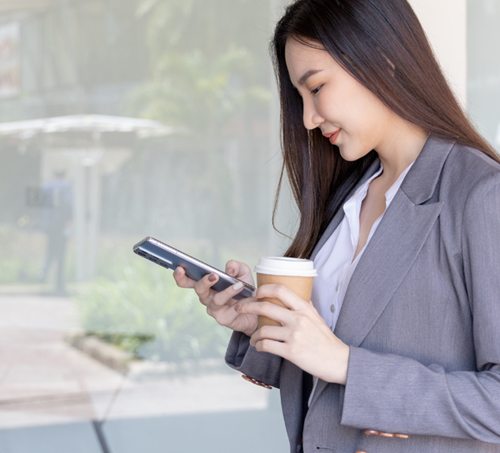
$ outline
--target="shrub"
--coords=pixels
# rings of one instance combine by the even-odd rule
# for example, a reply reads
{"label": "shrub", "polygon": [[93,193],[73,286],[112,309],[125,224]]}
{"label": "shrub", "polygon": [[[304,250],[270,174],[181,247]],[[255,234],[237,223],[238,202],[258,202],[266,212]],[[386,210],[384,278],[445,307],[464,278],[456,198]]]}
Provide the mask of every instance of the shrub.
{"label": "shrub", "polygon": [[179,288],[168,271],[137,257],[133,256],[111,271],[112,278],[100,278],[89,284],[76,299],[82,318],[83,328],[90,333],[97,333],[101,337],[135,353],[137,357],[151,360],[176,362],[223,356],[230,336],[230,330],[218,325],[215,320],[207,315],[205,307],[200,303],[194,291]]}

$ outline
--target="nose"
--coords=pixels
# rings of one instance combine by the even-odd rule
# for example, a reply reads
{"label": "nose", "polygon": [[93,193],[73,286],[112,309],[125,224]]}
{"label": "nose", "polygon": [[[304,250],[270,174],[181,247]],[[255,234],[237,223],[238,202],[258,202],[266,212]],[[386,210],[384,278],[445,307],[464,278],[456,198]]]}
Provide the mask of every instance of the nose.
{"label": "nose", "polygon": [[303,105],[303,121],[304,125],[308,130],[312,130],[318,127],[325,121],[322,117],[317,111],[313,103],[306,100],[304,100]]}

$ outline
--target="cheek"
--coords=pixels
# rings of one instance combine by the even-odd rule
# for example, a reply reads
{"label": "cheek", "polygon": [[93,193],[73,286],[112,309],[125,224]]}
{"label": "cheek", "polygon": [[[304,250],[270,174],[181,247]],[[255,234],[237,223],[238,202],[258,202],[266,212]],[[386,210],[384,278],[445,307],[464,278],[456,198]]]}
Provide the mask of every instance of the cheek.
{"label": "cheek", "polygon": [[341,104],[331,96],[326,93],[322,93],[323,96],[319,97],[316,105],[318,112],[323,117],[328,121],[335,122],[340,120],[340,118],[343,108],[342,110]]}
{"label": "cheek", "polygon": [[342,88],[338,93],[338,99],[342,108],[342,113],[346,123],[346,128],[352,129],[353,134],[365,135],[369,131],[373,130],[372,124],[378,121],[378,117],[380,113],[379,108],[380,101],[368,90],[352,78],[347,78]]}
{"label": "cheek", "polygon": [[359,147],[372,149],[372,145],[374,141],[381,132],[383,128],[384,119],[386,116],[384,110],[379,108],[380,102],[375,102],[369,97],[352,96],[352,102],[348,103],[344,115],[347,131],[352,140],[357,143]]}
{"label": "cheek", "polygon": [[371,110],[366,105],[358,104],[353,109],[353,104],[347,104],[345,110],[343,108],[341,126],[343,129],[343,134],[339,149],[343,158],[348,161],[355,161],[363,157],[373,149],[376,137],[378,133],[376,125],[376,113]]}
{"label": "cheek", "polygon": [[353,136],[348,134],[339,146],[339,150],[340,154],[344,160],[351,162],[355,161],[365,156],[370,150],[358,135]]}

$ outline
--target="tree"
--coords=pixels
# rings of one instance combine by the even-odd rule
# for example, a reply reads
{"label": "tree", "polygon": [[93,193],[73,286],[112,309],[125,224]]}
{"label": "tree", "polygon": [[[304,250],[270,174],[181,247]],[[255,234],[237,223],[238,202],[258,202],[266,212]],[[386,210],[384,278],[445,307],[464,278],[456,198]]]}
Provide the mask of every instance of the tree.
{"label": "tree", "polygon": [[256,43],[240,30],[248,19],[243,13],[256,10],[255,4],[245,0],[144,0],[137,13],[148,17],[148,31],[152,64],[150,80],[130,94],[129,113],[177,126],[194,145],[203,149],[206,162],[204,175],[192,175],[188,184],[192,190],[204,192],[209,208],[209,237],[214,245],[214,262],[219,262],[219,250],[222,239],[230,236],[237,223],[235,212],[238,177],[228,166],[223,155],[224,145],[230,132],[230,121],[236,119],[245,127],[248,119],[256,112],[267,114],[270,97],[267,56],[264,63],[257,58],[253,49]]}

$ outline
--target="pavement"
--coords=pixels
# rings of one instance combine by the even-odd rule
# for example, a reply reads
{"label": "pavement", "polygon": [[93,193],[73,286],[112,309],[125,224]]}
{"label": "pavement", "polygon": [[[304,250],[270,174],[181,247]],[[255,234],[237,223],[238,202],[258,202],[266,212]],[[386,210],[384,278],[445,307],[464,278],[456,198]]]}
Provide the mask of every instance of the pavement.
{"label": "pavement", "polygon": [[136,368],[126,375],[111,369],[70,345],[67,338],[81,330],[77,308],[69,298],[17,293],[4,293],[0,287],[0,453],[106,453],[207,452],[284,452],[289,449],[281,414],[278,390],[264,390],[243,380],[240,373],[228,371],[181,378],[152,373],[141,373],[141,367]]}

